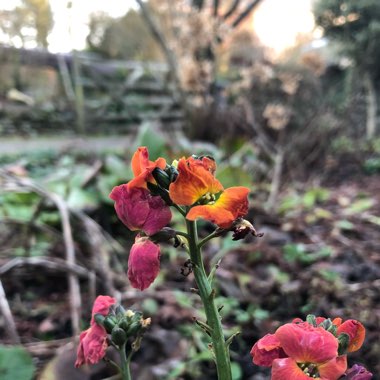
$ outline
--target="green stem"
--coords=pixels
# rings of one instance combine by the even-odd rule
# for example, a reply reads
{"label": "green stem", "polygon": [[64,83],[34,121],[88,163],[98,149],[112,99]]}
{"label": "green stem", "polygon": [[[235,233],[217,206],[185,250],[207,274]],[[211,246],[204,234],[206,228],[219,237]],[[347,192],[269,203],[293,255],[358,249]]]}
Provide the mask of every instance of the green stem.
{"label": "green stem", "polygon": [[221,319],[215,304],[214,296],[214,292],[208,280],[205,270],[198,241],[196,222],[186,220],[187,230],[189,237],[189,251],[193,267],[194,276],[199,289],[199,294],[203,303],[207,319],[207,325],[211,327],[211,331],[210,331],[212,342],[213,351],[215,355],[216,366],[219,380],[232,380],[231,367],[228,349],[226,345],[221,323]]}
{"label": "green stem", "polygon": [[220,232],[216,230],[216,231],[213,232],[201,240],[199,241],[198,246],[199,249],[210,240],[214,238],[215,237],[220,236],[219,234]]}
{"label": "green stem", "polygon": [[122,380],[131,380],[130,366],[131,356],[133,355],[129,354],[127,358],[126,351],[126,344],[123,344],[120,349],[119,352],[120,353],[121,365],[120,369],[122,377]]}

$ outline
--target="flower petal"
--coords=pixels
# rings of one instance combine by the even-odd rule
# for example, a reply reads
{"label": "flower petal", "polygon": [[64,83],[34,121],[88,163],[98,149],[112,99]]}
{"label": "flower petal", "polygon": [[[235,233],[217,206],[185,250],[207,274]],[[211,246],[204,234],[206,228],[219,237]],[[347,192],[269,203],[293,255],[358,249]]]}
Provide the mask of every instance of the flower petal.
{"label": "flower petal", "polygon": [[107,341],[107,333],[103,327],[99,325],[94,324],[87,330],[81,333],[80,337],[80,341],[77,352],[77,359],[75,363],[75,367],[78,367],[84,364],[96,364],[105,356],[106,350],[108,346]]}
{"label": "flower petal", "polygon": [[104,316],[108,315],[110,307],[116,303],[116,299],[112,297],[100,295],[95,299],[92,310],[92,314],[91,325],[95,324],[95,322],[94,318],[95,314],[100,314]]}
{"label": "flower petal", "polygon": [[321,380],[336,380],[340,378],[345,372],[347,368],[347,359],[346,355],[345,355],[337,357],[331,360],[318,366],[318,369]]}
{"label": "flower petal", "polygon": [[247,196],[249,192],[249,189],[245,187],[232,187],[225,190],[214,204],[194,206],[185,217],[189,220],[195,220],[198,218],[202,218],[208,220],[222,228],[229,228],[234,220],[235,220],[239,217],[244,216],[248,211],[248,201]]}
{"label": "flower petal", "polygon": [[368,380],[372,379],[373,375],[372,373],[368,371],[365,367],[361,366],[362,365],[355,364],[346,372],[346,376],[343,380]]}
{"label": "flower petal", "polygon": [[352,352],[356,351],[360,349],[364,341],[365,337],[365,329],[363,325],[357,320],[349,319],[340,325],[337,330],[337,335],[344,333],[348,334],[350,338],[348,349],[348,352]]}
{"label": "flower petal", "polygon": [[129,187],[146,187],[146,182],[154,182],[153,178],[151,174],[156,167],[161,169],[165,169],[166,165],[166,160],[161,157],[154,162],[149,160],[149,155],[147,147],[139,147],[134,154],[131,162],[132,170],[135,177],[128,184]]}
{"label": "flower petal", "polygon": [[134,244],[131,249],[128,261],[128,277],[133,287],[142,290],[148,288],[158,275],[160,268],[160,247],[145,237],[141,237],[137,236]]}
{"label": "flower petal", "polygon": [[256,342],[252,348],[250,353],[253,359],[253,363],[257,365],[270,367],[274,359],[286,357],[285,353],[283,351],[277,338],[274,334],[268,334]]}
{"label": "flower petal", "polygon": [[172,215],[170,209],[159,196],[152,196],[148,190],[144,188],[133,187],[129,187],[128,184],[125,184],[114,187],[109,197],[115,201],[115,210],[120,220],[132,231],[143,230],[146,234],[151,235],[159,231],[169,223]]}
{"label": "flower petal", "polygon": [[275,334],[286,354],[291,357],[297,362],[302,363],[321,363],[330,360],[338,355],[337,351],[338,347],[338,341],[335,336],[321,327],[315,328],[306,322],[297,324],[289,323],[278,328]]}
{"label": "flower petal", "polygon": [[206,168],[208,164],[204,164],[202,160],[196,160],[190,157],[189,159],[181,158],[178,163],[178,176],[174,182],[169,185],[169,194],[172,201],[179,205],[185,205],[189,206],[193,204],[197,201],[204,195],[208,193],[216,194],[222,191],[223,187],[219,181],[214,177],[211,171]]}
{"label": "flower petal", "polygon": [[[292,358],[283,358],[281,359],[274,359],[272,367],[272,373],[271,380],[283,380],[287,379],[296,380],[310,380],[311,378],[303,372],[299,366],[298,366],[296,361]],[[321,378],[314,378],[315,380],[319,380]]]}

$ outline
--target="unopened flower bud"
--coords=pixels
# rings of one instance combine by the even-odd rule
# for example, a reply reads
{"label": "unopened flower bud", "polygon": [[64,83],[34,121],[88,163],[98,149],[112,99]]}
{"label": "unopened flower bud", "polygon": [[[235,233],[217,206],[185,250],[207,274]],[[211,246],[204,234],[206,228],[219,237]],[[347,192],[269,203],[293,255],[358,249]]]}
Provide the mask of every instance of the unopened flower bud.
{"label": "unopened flower bud", "polygon": [[113,329],[111,334],[112,342],[119,346],[123,345],[126,341],[127,339],[127,335],[125,331],[121,328],[119,326],[115,326]]}
{"label": "unopened flower bud", "polygon": [[115,310],[115,314],[118,315],[123,315],[125,314],[125,310],[122,305],[117,305],[119,306],[116,306]]}
{"label": "unopened flower bud", "polygon": [[349,335],[346,333],[340,333],[340,334],[338,337],[339,346],[338,347],[338,354],[341,355],[347,353],[348,348],[350,339]]}
{"label": "unopened flower bud", "polygon": [[166,205],[170,206],[174,204],[170,198],[168,190],[154,184],[148,182],[147,185],[148,188],[152,195],[160,196],[166,204]]}
{"label": "unopened flower bud", "polygon": [[346,375],[343,380],[368,380],[372,379],[373,375],[371,372],[370,372],[364,367],[360,365],[355,364],[353,367],[348,370],[347,369]]}
{"label": "unopened flower bud", "polygon": [[111,333],[113,329],[116,325],[117,324],[117,320],[116,317],[111,315],[112,316],[109,316],[105,317],[104,322],[103,320],[103,325],[108,333]]}
{"label": "unopened flower bud", "polygon": [[152,174],[158,185],[162,187],[164,189],[168,189],[171,182],[169,175],[163,170],[159,168],[155,168],[152,173]]}
{"label": "unopened flower bud", "polygon": [[98,313],[94,315],[94,319],[97,324],[103,326],[105,318],[106,317],[101,314]]}

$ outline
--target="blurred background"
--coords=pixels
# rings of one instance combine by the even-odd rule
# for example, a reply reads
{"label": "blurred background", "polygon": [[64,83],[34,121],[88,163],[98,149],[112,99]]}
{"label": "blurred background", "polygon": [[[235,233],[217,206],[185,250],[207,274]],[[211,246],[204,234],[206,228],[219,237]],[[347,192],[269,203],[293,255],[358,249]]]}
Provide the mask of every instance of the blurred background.
{"label": "blurred background", "polygon": [[[165,245],[162,249],[161,274],[152,287],[143,292],[132,289],[126,277],[128,253],[134,237],[117,218],[108,195],[114,186],[131,180],[130,157],[138,145],[148,146],[152,159],[162,156],[171,159],[193,154],[210,154],[218,161],[217,178],[226,186],[247,186],[251,188],[249,218],[264,236],[234,243],[229,236],[213,240],[204,250],[205,260],[210,267],[222,258],[222,266],[217,270],[218,303],[223,306],[223,320],[228,332],[242,331],[231,346],[234,380],[262,380],[270,378],[267,370],[252,365],[249,351],[256,340],[282,324],[311,313],[322,316],[358,319],[368,328],[364,348],[350,357],[350,364],[364,364],[379,380],[380,364],[380,161],[379,115],[380,69],[380,3],[376,0],[135,0],[69,0],[0,0],[0,378],[4,380],[95,379],[116,378],[104,363],[83,370],[73,369],[76,347],[72,337],[88,326],[93,299],[100,293],[119,297],[125,307],[139,309],[154,320],[132,365],[135,380],[216,379],[215,370],[204,333],[193,324],[193,316],[203,318],[198,297],[190,292],[194,277],[180,275],[187,258],[185,252]],[[202,222],[201,235],[210,233],[214,226]],[[172,225],[181,230],[181,219],[173,218]]]}

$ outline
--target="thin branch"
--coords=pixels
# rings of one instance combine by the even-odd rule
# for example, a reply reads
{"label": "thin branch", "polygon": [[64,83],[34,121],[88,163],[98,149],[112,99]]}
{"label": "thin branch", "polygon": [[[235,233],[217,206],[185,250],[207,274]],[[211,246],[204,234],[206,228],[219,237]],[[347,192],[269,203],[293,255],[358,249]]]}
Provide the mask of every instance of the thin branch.
{"label": "thin branch", "polygon": [[[38,194],[43,197],[48,199],[56,205],[61,217],[61,223],[65,248],[66,261],[68,265],[75,265],[75,250],[71,227],[68,207],[65,201],[57,194],[49,192],[27,178],[21,178],[10,175],[4,170],[0,168],[0,176],[9,181],[11,185],[16,185],[22,188],[26,188]],[[69,272],[68,277],[71,311],[71,317],[73,332],[74,336],[80,333],[80,321],[81,301],[79,281],[76,275]]]}
{"label": "thin branch", "polygon": [[0,307],[1,313],[2,313],[5,320],[6,330],[8,333],[11,339],[13,344],[20,344],[20,339],[16,326],[8,301],[6,297],[5,291],[2,284],[1,279],[0,282]]}
{"label": "thin branch", "polygon": [[232,24],[232,28],[236,28],[259,4],[262,0],[255,0],[248,4],[247,7],[242,12],[235,20]]}
{"label": "thin branch", "polygon": [[176,58],[173,52],[169,47],[164,35],[153,17],[147,5],[141,0],[136,0],[136,1],[140,7],[142,15],[153,37],[157,41],[161,48],[166,58],[168,64],[170,68],[170,73],[172,77],[174,84],[176,88],[176,94],[180,102],[184,112],[187,113],[188,107],[186,95],[182,88],[180,78],[178,72],[178,67]]}
{"label": "thin branch", "polygon": [[229,18],[235,11],[237,9],[240,2],[240,0],[234,0],[234,1],[231,6],[224,15],[223,18],[225,20]]}
{"label": "thin branch", "polygon": [[216,17],[218,16],[219,2],[219,0],[214,0],[213,3],[214,3],[213,8],[213,16]]}

